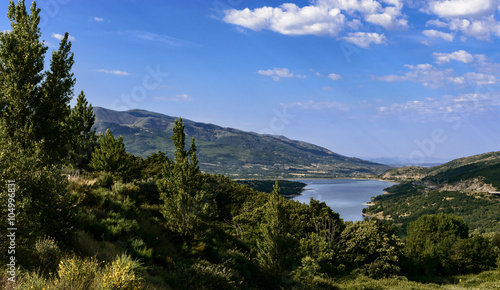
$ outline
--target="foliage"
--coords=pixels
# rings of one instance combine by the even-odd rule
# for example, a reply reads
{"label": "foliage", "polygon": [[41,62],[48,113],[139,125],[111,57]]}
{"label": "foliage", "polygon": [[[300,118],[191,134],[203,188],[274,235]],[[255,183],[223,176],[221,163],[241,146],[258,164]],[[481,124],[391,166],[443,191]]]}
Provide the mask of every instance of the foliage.
{"label": "foliage", "polygon": [[[457,266],[453,262],[451,250],[459,240],[468,238],[468,228],[461,218],[451,215],[440,213],[436,215],[425,215],[410,224],[408,228],[408,234],[405,245],[405,252],[410,260],[411,268],[415,272],[429,275],[441,274],[439,275],[450,274],[454,274],[454,266]],[[455,249],[457,250],[462,245],[457,245]],[[454,259],[458,261],[460,257]]]}
{"label": "foliage", "polygon": [[371,219],[363,222],[357,221],[353,223],[348,223],[342,234],[340,245],[341,253],[340,251],[341,260],[347,267],[357,273],[361,273],[373,278],[378,278],[391,276],[399,274],[400,270],[400,261],[401,257],[402,243],[396,234],[396,229],[378,220]]}
{"label": "foliage", "polygon": [[168,159],[163,172],[163,178],[159,181],[160,197],[163,202],[160,211],[165,218],[166,223],[169,229],[183,237],[193,236],[200,226],[211,219],[214,215],[214,205],[211,198],[203,187],[204,187],[196,156],[196,147],[193,138],[191,147],[188,152],[185,149],[185,139],[184,126],[180,117],[176,122],[172,139],[176,147],[175,158],[173,161]]}
{"label": "foliage", "polygon": [[70,134],[70,143],[69,156],[70,162],[74,167],[88,170],[91,156],[94,149],[97,144],[97,139],[94,126],[95,118],[92,105],[87,102],[83,90],[78,96],[76,106],[72,109],[67,121]]}
{"label": "foliage", "polygon": [[120,173],[125,170],[125,163],[127,156],[123,142],[123,137],[121,136],[116,139],[111,132],[112,131],[108,129],[105,134],[100,134],[98,137],[98,147],[93,151],[92,156],[90,161],[90,165],[94,170],[98,171],[102,171],[114,174]]}

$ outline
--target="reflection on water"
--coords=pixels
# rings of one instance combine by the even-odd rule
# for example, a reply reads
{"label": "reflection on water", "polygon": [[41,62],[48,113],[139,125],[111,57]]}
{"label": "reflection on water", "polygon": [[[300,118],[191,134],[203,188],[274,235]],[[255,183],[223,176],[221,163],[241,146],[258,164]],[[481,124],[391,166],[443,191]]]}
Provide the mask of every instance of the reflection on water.
{"label": "reflection on water", "polygon": [[301,196],[294,197],[293,200],[308,203],[311,197],[317,200],[325,202],[334,211],[339,213],[341,218],[345,221],[350,221],[363,220],[362,209],[367,207],[366,203],[371,201],[371,197],[383,194],[385,188],[389,187],[396,184],[388,181],[370,180],[342,179],[320,179],[316,180],[298,180],[307,184]]}

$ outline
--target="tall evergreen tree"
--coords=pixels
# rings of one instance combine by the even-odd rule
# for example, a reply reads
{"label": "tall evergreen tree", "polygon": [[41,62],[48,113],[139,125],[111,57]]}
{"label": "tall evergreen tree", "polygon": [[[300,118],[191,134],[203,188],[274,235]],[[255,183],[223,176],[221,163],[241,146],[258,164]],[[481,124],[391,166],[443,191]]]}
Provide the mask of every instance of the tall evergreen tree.
{"label": "tall evergreen tree", "polygon": [[7,14],[11,24],[11,31],[0,32],[0,119],[3,120],[8,138],[12,138],[21,148],[33,147],[34,142],[42,142],[42,155],[47,163],[59,161],[65,156],[67,141],[65,126],[66,119],[69,114],[69,102],[73,93],[73,88],[75,80],[71,70],[73,63],[73,56],[67,32],[59,45],[59,49],[53,52],[49,71],[44,72],[44,56],[48,49],[40,38],[41,34],[39,26],[40,20],[40,11],[34,1],[28,14],[24,1],[19,1],[17,5],[11,0]]}
{"label": "tall evergreen tree", "polygon": [[295,248],[296,244],[289,230],[290,228],[288,224],[289,220],[287,211],[284,204],[286,201],[280,194],[280,189],[277,182],[276,182],[266,204],[263,206],[263,218],[260,226],[261,236],[257,243],[257,258],[260,264],[265,271],[271,274],[275,277],[281,277],[287,267],[290,267],[291,257],[291,253]]}
{"label": "tall evergreen tree", "polygon": [[76,106],[72,109],[68,119],[68,128],[71,146],[69,153],[70,162],[74,167],[82,169],[89,169],[89,164],[92,153],[97,143],[97,138],[93,127],[95,120],[95,116],[92,105],[87,102],[84,92],[82,90],[78,97]]}
{"label": "tall evergreen tree", "polygon": [[[54,53],[50,72],[44,72],[44,58],[47,48],[41,40],[39,9],[34,1],[29,14],[23,0],[15,3],[10,1],[7,15],[11,24],[11,31],[0,32],[0,183],[3,188],[11,179],[16,188],[15,197],[16,221],[19,225],[17,234],[23,238],[15,241],[22,266],[28,267],[35,242],[39,237],[50,236],[55,238],[60,242],[70,243],[72,228],[72,208],[66,182],[61,176],[59,168],[53,164],[66,154],[65,149],[66,142],[64,124],[69,112],[67,108],[74,81],[73,76],[70,72],[73,61],[67,34],[61,43],[59,50]],[[1,189],[0,194],[1,204],[7,204],[7,190]],[[0,247],[8,244],[4,237],[0,237]],[[7,229],[6,220],[2,220],[0,226]],[[7,207],[3,207],[0,211],[6,216]]]}
{"label": "tall evergreen tree", "polygon": [[174,160],[168,159],[163,172],[164,177],[159,182],[159,187],[161,191],[160,198],[163,202],[160,210],[165,218],[167,226],[173,231],[184,237],[192,237],[200,226],[210,219],[215,213],[213,200],[204,188],[203,177],[199,169],[196,153],[196,146],[193,138],[190,150],[185,150],[185,139],[184,126],[182,122],[182,117],[175,121],[174,132],[172,139],[176,148]]}

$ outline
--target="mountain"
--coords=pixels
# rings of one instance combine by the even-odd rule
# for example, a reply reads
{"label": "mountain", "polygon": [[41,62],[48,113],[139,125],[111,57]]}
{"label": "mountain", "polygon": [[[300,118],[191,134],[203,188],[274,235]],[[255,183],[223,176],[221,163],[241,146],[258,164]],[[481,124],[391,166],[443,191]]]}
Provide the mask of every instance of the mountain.
{"label": "mountain", "polygon": [[[191,137],[195,138],[197,149],[197,155],[201,170],[206,172],[223,174],[233,178],[293,178],[348,177],[364,175],[380,174],[390,168],[388,166],[341,155],[324,148],[308,143],[289,139],[283,136],[265,135],[209,124],[183,119],[186,134],[189,146]],[[122,135],[127,151],[133,154],[145,157],[160,150],[172,158],[175,149],[171,138],[175,117],[142,110],[116,111],[99,107],[95,107],[96,120],[95,125],[97,132],[105,132],[108,127],[115,136]]]}

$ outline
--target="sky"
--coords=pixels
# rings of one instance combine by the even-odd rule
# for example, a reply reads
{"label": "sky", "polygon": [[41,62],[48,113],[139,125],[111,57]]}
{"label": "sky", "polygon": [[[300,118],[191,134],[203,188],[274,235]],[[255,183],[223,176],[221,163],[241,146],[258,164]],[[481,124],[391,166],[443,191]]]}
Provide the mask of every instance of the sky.
{"label": "sky", "polygon": [[[500,149],[500,0],[313,0],[309,1],[203,0],[176,1],[142,0],[45,0],[36,2],[41,10],[42,38],[51,50],[56,49],[63,34],[69,32],[75,59],[73,69],[76,79],[75,96],[83,89],[91,105],[117,110],[143,109],[202,122],[265,134],[281,135],[322,146],[342,155],[363,158],[390,157],[403,163],[413,164],[445,161]],[[11,27],[6,15],[8,6],[5,2],[0,8],[0,28],[3,32]]]}

